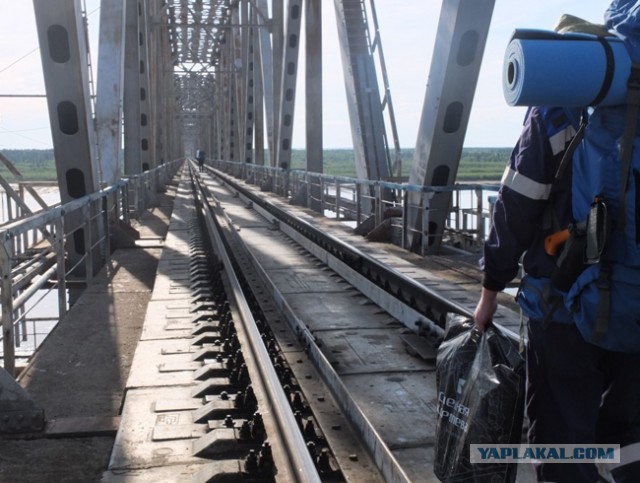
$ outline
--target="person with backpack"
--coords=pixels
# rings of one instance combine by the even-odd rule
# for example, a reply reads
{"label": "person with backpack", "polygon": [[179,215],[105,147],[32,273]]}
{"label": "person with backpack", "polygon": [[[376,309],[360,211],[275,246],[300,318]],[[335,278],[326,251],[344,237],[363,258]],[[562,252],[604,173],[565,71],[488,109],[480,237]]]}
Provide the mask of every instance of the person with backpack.
{"label": "person with backpack", "polygon": [[[610,481],[640,481],[640,213],[640,141],[635,128],[636,108],[628,106],[597,106],[593,108],[531,107],[527,112],[523,128],[504,173],[481,263],[483,275],[481,296],[474,312],[474,324],[482,331],[490,324],[497,307],[497,295],[519,273],[521,260],[525,274],[516,298],[528,318],[526,414],[529,420],[528,443],[546,445],[570,444],[620,444],[620,462],[605,469]],[[604,38],[613,34],[624,40],[633,62],[640,62],[640,1],[614,0],[605,13],[605,26],[577,22],[558,31],[586,31]],[[603,482],[595,463],[555,464],[543,461],[535,464],[538,481],[569,482]],[[640,81],[635,94],[631,76],[629,100],[640,103]]]}
{"label": "person with backpack", "polygon": [[198,163],[199,171],[202,172],[204,171],[205,155],[204,151],[200,149],[198,149],[196,153],[196,159]]}

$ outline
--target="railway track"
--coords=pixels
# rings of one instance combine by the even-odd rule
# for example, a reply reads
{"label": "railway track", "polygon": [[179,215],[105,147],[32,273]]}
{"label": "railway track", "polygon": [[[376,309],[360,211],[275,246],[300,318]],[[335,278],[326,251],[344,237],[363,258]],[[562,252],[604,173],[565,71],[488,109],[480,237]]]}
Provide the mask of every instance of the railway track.
{"label": "railway track", "polygon": [[[432,474],[435,397],[435,351],[448,316],[456,314],[470,315],[475,299],[441,282],[419,281],[386,262],[384,257],[377,257],[345,242],[310,219],[306,220],[260,195],[259,191],[218,172],[210,171],[215,177],[203,176],[203,183],[224,214],[220,216],[228,242],[238,260],[244,260],[242,271],[251,274],[251,287],[265,313],[274,313],[272,329],[285,321],[296,337],[296,341],[331,394],[359,441],[373,460],[384,481],[436,481]],[[289,355],[286,349],[292,342],[281,339],[280,345],[297,381],[306,381],[305,368],[300,368],[299,348]],[[330,421],[318,423],[323,433],[331,436],[337,426]],[[354,454],[345,455],[335,450],[337,463],[354,459]],[[320,413],[312,397],[308,397],[311,413]],[[306,394],[313,393],[314,383],[300,388]],[[357,475],[351,481],[373,481]]]}
{"label": "railway track", "polygon": [[[143,461],[154,468],[153,478],[181,466],[185,481],[278,481],[423,482],[437,481],[432,471],[436,402],[435,379],[435,350],[449,314],[468,314],[475,300],[455,285],[391,261],[388,256],[347,242],[309,215],[296,213],[261,195],[258,188],[246,185],[213,170],[202,173],[191,170],[183,192],[184,205],[177,212],[178,219],[189,220],[189,256],[172,262],[166,283],[181,287],[171,295],[163,295],[164,320],[146,330],[148,343],[136,353],[123,414],[125,422],[141,417],[137,408],[144,407],[146,424],[138,436],[118,436],[110,467],[112,477],[104,481],[118,481],[117,475],[136,476],[133,468]],[[144,434],[152,434],[149,448],[143,449]],[[148,471],[139,481],[150,481]]]}

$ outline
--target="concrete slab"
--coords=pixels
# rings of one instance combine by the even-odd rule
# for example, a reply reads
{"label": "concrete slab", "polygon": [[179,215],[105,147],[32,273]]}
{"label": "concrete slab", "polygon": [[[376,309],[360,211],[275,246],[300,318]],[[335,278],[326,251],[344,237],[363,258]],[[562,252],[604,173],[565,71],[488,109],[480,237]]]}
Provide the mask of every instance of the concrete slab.
{"label": "concrete slab", "polygon": [[[146,307],[154,287],[155,275],[161,253],[161,249],[119,248],[114,252],[108,265],[99,272],[56,328],[49,336],[40,350],[20,376],[19,382],[45,411],[45,417],[50,424],[56,439],[0,440],[0,481],[15,483],[49,482],[70,483],[99,481],[108,462],[115,437],[89,437],[93,433],[111,433],[113,428],[96,427],[95,422],[117,421],[122,403],[125,385],[146,312]],[[132,222],[142,239],[164,239],[167,232],[175,191],[175,184],[156,197],[157,209],[151,209]]]}
{"label": "concrete slab", "polygon": [[101,475],[108,462],[111,449],[114,441],[114,437],[93,437],[89,438],[21,440],[0,440],[0,481],[10,483],[72,483],[100,481]]}
{"label": "concrete slab", "polygon": [[183,399],[188,397],[186,388],[174,387],[132,389],[127,395],[127,401],[122,416],[121,431],[118,432],[109,464],[109,470],[115,472],[121,469],[129,470],[174,465],[192,464],[197,461],[206,461],[194,457],[192,448],[193,440],[205,433],[207,429],[205,424],[199,425],[202,434],[191,434],[184,438],[182,433],[174,439],[160,438],[154,439],[154,429],[167,426],[192,425],[192,411],[184,411],[156,413],[154,409],[155,402],[163,400]]}
{"label": "concrete slab", "polygon": [[215,477],[220,478],[224,475],[232,475],[227,478],[240,474],[241,470],[240,465],[238,461],[230,461],[210,462],[203,460],[193,464],[183,465],[175,465],[168,468],[153,468],[131,469],[112,471],[106,472],[100,481],[103,483],[153,483],[162,482],[183,483],[192,483],[205,482],[209,481]]}
{"label": "concrete slab", "polygon": [[191,321],[194,315],[186,305],[179,308],[170,308],[174,303],[163,299],[161,300],[151,300],[148,305],[143,330],[141,336],[141,340],[153,340],[162,339],[185,338],[190,336],[195,326]]}
{"label": "concrete slab", "polygon": [[388,322],[394,320],[390,317],[386,317],[386,312],[358,293],[349,291],[338,296],[334,293],[316,293],[313,297],[313,303],[310,303],[308,294],[288,294],[286,300],[295,313],[303,314],[303,319],[313,321],[308,325],[312,331],[320,333],[337,329],[382,328],[389,328]]}
{"label": "concrete slab", "polygon": [[435,430],[437,394],[435,388],[435,372],[424,372],[420,373],[396,375],[390,373],[381,379],[379,375],[359,376],[343,376],[343,380],[364,412],[370,420],[390,449],[433,445]]}
{"label": "concrete slab", "polygon": [[409,478],[412,483],[439,483],[440,481],[433,472],[434,452],[433,446],[430,445],[417,448],[411,448],[397,449],[393,451],[393,455],[400,464],[406,471]]}
{"label": "concrete slab", "polygon": [[117,416],[122,401],[125,383],[141,331],[150,292],[146,292],[115,292],[108,296],[105,291],[94,291],[84,294],[64,319],[49,336],[45,344],[50,350],[41,350],[19,378],[21,384],[44,409],[46,418],[53,418],[77,416]]}
{"label": "concrete slab", "polygon": [[343,292],[347,290],[354,290],[344,280],[333,272],[320,272],[316,269],[298,267],[294,269],[268,270],[269,275],[282,294],[306,294],[313,297],[317,294],[323,292]]}
{"label": "concrete slab", "polygon": [[243,229],[242,234],[242,238],[264,269],[278,269],[300,267],[308,267],[310,264],[307,256],[306,258],[298,245],[291,243],[287,245],[282,245],[282,240],[288,240],[281,232],[270,230],[264,227],[264,222],[262,228],[255,228]]}
{"label": "concrete slab", "polygon": [[[262,227],[265,225],[265,219],[254,210],[249,207],[244,206],[230,205],[225,205],[225,210],[233,219],[234,226],[245,231],[246,228],[255,226]],[[228,192],[226,194],[228,198]]]}
{"label": "concrete slab", "polygon": [[190,386],[195,385],[194,376],[195,369],[187,369],[180,371],[165,372],[160,369],[167,365],[180,366],[184,368],[192,368],[193,352],[181,352],[184,347],[189,347],[189,341],[182,339],[169,339],[167,340],[150,340],[140,341],[136,350],[129,377],[126,385],[127,389],[146,387],[171,386],[179,385]]}
{"label": "concrete slab", "polygon": [[318,337],[322,343],[322,350],[336,371],[342,376],[350,374],[377,373],[391,373],[397,371],[424,371],[427,367],[423,361],[408,354],[405,346],[399,335],[399,329],[356,329],[350,330],[323,331]]}

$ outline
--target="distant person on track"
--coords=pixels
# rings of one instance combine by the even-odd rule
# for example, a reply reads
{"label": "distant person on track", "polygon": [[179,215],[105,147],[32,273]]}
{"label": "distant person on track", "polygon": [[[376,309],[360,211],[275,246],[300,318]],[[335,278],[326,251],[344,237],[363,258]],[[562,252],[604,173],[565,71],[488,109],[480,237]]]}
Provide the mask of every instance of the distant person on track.
{"label": "distant person on track", "polygon": [[[531,107],[527,112],[522,132],[509,160],[493,214],[492,225],[480,264],[483,270],[482,292],[474,313],[475,325],[482,331],[490,324],[497,307],[497,295],[519,274],[521,257],[525,274],[516,298],[528,317],[526,414],[529,420],[528,439],[530,444],[543,445],[577,444],[618,444],[622,447],[620,463],[600,470],[594,463],[553,464],[546,460],[535,464],[538,481],[555,482],[640,481],[640,353],[609,350],[586,340],[576,325],[573,314],[560,302],[565,295],[549,282],[556,266],[556,258],[544,250],[545,238],[554,233],[557,226],[567,227],[572,222],[571,167],[555,182],[556,172],[579,126],[580,110],[555,107]],[[617,31],[619,8],[631,16],[638,15],[640,1],[614,1],[605,14],[606,25],[598,26],[567,15],[555,30],[559,32],[583,32],[603,36],[611,35],[608,29]]]}
{"label": "distant person on track", "polygon": [[203,150],[199,149],[198,149],[196,153],[196,159],[198,163],[199,171],[202,172],[204,171],[205,156],[205,152]]}

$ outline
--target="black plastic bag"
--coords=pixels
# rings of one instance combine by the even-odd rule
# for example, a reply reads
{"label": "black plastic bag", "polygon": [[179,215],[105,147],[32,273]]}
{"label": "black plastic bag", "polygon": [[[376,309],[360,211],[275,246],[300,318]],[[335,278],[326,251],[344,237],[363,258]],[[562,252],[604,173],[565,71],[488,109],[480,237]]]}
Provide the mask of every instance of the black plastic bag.
{"label": "black plastic bag", "polygon": [[470,463],[470,444],[521,444],[524,406],[525,376],[525,361],[513,341],[509,340],[502,329],[492,325],[483,332],[473,329],[473,321],[457,315],[448,324],[444,339],[438,350],[436,369],[436,378],[438,397],[434,470],[437,477],[443,482],[515,482],[517,468],[516,464],[498,463]]}

